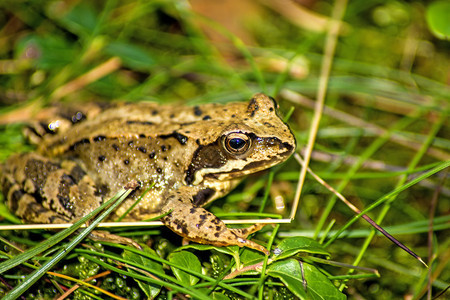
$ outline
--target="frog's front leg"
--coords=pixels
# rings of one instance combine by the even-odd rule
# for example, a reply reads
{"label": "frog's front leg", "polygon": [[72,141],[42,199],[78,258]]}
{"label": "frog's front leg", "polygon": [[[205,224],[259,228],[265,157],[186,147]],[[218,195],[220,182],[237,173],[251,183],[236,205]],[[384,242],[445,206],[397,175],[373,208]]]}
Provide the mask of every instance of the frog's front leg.
{"label": "frog's front leg", "polygon": [[260,224],[256,224],[247,228],[237,229],[227,228],[225,224],[217,217],[205,209],[194,205],[192,197],[189,193],[183,194],[182,189],[175,192],[168,192],[166,204],[162,209],[163,213],[171,212],[161,219],[164,224],[173,231],[189,240],[203,244],[208,244],[216,246],[224,246],[237,245],[241,247],[248,247],[263,252],[267,255],[271,254],[266,248],[252,241],[247,239],[249,235],[261,229],[264,225]]}

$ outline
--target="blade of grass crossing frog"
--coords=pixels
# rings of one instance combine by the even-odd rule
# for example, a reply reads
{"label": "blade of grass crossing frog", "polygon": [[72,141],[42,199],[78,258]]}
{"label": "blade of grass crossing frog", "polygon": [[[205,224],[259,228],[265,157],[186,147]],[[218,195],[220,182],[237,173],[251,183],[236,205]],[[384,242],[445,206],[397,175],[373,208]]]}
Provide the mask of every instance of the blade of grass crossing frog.
{"label": "blade of grass crossing frog", "polygon": [[116,201],[121,197],[123,198],[127,196],[131,191],[122,190],[115,195],[115,196],[93,211],[87,215],[76,222],[70,227],[64,230],[57,233],[48,239],[44,242],[39,244],[25,252],[18,255],[0,264],[0,274],[1,274],[14,267],[24,262],[48,249],[58,243],[78,229],[82,225],[99,213],[101,211]]}
{"label": "blade of grass crossing frog", "polygon": [[[8,293],[3,299],[8,300],[16,299],[32,285],[49,270],[63,258],[80,242],[104,219],[124,200],[126,199],[128,195],[132,192],[132,188],[124,189],[121,190],[118,194],[103,205],[97,209],[92,211],[97,213],[106,206],[112,205],[97,218],[85,229],[64,247],[40,268],[28,275],[23,282]],[[80,223],[81,219],[71,227],[63,231],[67,231],[76,226],[75,230],[84,223],[84,222]],[[82,219],[82,220],[86,218],[85,222],[91,214]]]}

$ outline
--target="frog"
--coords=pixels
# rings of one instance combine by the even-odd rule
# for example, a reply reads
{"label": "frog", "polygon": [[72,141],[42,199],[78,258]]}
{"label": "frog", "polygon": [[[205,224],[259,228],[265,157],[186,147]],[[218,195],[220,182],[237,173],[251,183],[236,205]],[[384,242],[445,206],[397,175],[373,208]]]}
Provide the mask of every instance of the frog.
{"label": "frog", "polygon": [[265,247],[249,239],[249,235],[261,229],[264,225],[256,224],[246,228],[228,228],[223,221],[203,207],[211,202],[227,194],[241,182],[247,175],[264,170],[287,160],[295,150],[296,142],[292,131],[279,115],[277,102],[272,97],[259,93],[246,102],[216,103],[188,106],[147,102],[115,102],[93,109],[69,109],[43,122],[25,128],[31,142],[36,144],[36,151],[11,155],[0,167],[0,183],[10,210],[26,223],[69,223],[81,218],[115,195],[121,187],[132,181],[138,181],[140,188],[134,192],[109,216],[109,220],[142,221],[161,216],[162,223],[174,232],[189,241],[216,246],[237,246],[246,247],[269,254]]}

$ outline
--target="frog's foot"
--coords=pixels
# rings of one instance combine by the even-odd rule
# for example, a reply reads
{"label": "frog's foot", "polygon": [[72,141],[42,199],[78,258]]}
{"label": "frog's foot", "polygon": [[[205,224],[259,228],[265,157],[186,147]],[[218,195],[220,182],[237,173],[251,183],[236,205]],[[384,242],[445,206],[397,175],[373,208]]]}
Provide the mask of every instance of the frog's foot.
{"label": "frog's foot", "polygon": [[269,256],[270,253],[266,248],[252,241],[247,239],[248,235],[257,231],[264,226],[260,224],[253,225],[248,228],[236,229],[227,228],[225,224],[217,217],[203,208],[195,207],[188,203],[178,202],[169,214],[162,218],[162,222],[169,228],[176,233],[191,241],[203,244],[208,244],[216,246],[224,246],[237,245],[241,247],[248,247],[262,252]]}
{"label": "frog's foot", "polygon": [[90,233],[89,238],[95,241],[102,241],[114,243],[117,243],[125,245],[130,245],[140,250],[143,248],[138,244],[138,243],[131,239],[113,234],[110,233],[106,231],[101,231],[95,230]]}
{"label": "frog's foot", "polygon": [[263,228],[266,224],[255,224],[245,228],[231,229],[230,230],[234,231],[236,234],[243,238],[247,238],[250,235],[258,231]]}

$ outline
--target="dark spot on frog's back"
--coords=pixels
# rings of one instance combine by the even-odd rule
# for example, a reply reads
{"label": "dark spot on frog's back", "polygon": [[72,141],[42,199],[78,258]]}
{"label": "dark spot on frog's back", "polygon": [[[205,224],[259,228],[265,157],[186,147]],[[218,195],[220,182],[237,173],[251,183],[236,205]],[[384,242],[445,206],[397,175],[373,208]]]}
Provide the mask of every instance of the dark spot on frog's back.
{"label": "dark spot on frog's back", "polygon": [[147,151],[148,150],[144,147],[141,146],[136,149],[143,153],[146,153]]}
{"label": "dark spot on frog's back", "polygon": [[182,134],[177,132],[178,131],[173,131],[171,134],[163,135],[158,136],[163,139],[174,138],[182,145],[185,145],[187,143],[188,139],[188,137]]}
{"label": "dark spot on frog's back", "polygon": [[194,114],[197,116],[201,116],[203,112],[202,111],[198,106],[195,106],[194,109]]}
{"label": "dark spot on frog's back", "polygon": [[105,140],[106,138],[106,136],[100,135],[93,138],[94,143],[95,142],[100,142]]}
{"label": "dark spot on frog's back", "polygon": [[98,156],[98,160],[101,162],[105,161],[106,159],[107,158],[103,155],[99,155],[101,156]]}

